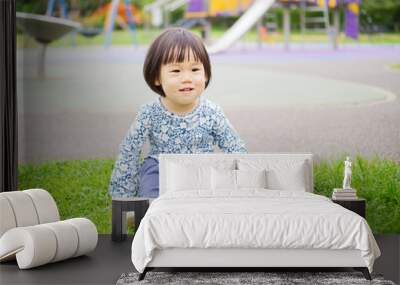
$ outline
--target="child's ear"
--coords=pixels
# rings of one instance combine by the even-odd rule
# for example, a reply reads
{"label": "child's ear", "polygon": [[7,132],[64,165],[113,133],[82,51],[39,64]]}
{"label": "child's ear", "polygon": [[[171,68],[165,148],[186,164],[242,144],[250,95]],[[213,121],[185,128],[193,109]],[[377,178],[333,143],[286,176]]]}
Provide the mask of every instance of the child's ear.
{"label": "child's ear", "polygon": [[160,86],[161,85],[158,79],[156,79],[154,83],[156,86]]}

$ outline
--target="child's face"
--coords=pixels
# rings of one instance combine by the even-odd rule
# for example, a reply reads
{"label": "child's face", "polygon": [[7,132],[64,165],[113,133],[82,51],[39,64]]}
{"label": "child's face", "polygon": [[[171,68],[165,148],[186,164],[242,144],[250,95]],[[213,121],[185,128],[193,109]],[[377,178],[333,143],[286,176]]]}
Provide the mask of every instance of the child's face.
{"label": "child's face", "polygon": [[161,66],[160,75],[159,80],[154,81],[157,86],[161,85],[166,97],[170,102],[180,106],[194,104],[204,91],[205,87],[206,78],[203,64],[199,61],[195,61],[192,51],[190,51],[189,56],[182,62],[169,63]]}

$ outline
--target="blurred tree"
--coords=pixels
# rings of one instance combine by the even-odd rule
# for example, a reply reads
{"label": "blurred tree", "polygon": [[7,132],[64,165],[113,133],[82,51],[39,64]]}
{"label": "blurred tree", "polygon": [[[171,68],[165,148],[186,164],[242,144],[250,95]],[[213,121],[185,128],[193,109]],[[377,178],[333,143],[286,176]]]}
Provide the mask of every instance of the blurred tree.
{"label": "blurred tree", "polygon": [[20,0],[16,1],[16,11],[19,12],[23,12],[39,14],[44,14],[46,13],[47,5],[47,0]]}
{"label": "blurred tree", "polygon": [[[377,31],[400,32],[400,0],[362,0],[361,11],[361,27],[367,30],[369,28]],[[362,25],[371,25],[366,27]]]}

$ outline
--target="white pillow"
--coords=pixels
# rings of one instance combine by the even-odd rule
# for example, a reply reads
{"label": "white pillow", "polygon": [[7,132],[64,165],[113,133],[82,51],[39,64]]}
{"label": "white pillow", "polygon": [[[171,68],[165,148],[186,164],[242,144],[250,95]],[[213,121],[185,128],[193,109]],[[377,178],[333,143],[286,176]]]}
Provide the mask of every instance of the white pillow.
{"label": "white pillow", "polygon": [[236,190],[236,170],[230,169],[221,169],[213,167],[211,171],[212,175],[212,189],[215,190],[219,190],[223,189],[228,190]]}
{"label": "white pillow", "polygon": [[238,168],[241,170],[258,170],[267,169],[267,188],[273,190],[307,191],[306,190],[307,185],[306,180],[306,166],[305,161],[301,160],[279,160],[273,159],[269,160],[238,160]]}
{"label": "white pillow", "polygon": [[211,189],[211,167],[194,165],[186,165],[174,163],[168,163],[168,167],[167,174],[168,172],[167,183],[167,191],[181,191],[197,189]]}
{"label": "white pillow", "polygon": [[287,169],[283,171],[277,169],[269,170],[267,173],[268,189],[275,190],[303,191],[304,192],[306,191],[306,187],[304,171],[304,167],[298,167],[300,168]]}
{"label": "white pillow", "polygon": [[261,170],[238,170],[236,171],[237,177],[237,187],[238,189],[243,188],[267,188],[267,172],[266,168]]}

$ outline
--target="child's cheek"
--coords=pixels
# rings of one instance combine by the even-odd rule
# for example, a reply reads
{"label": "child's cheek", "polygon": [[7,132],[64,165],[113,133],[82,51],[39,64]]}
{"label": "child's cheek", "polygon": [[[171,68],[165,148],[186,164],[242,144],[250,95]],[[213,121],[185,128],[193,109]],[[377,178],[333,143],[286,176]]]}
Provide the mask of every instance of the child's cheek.
{"label": "child's cheek", "polygon": [[195,75],[196,80],[201,80],[206,81],[206,79],[205,74],[200,73]]}

